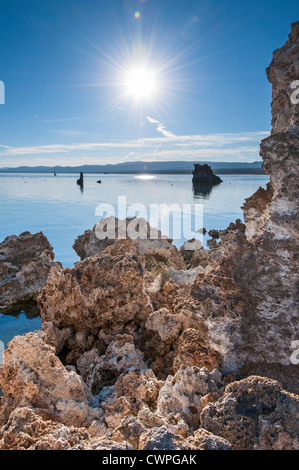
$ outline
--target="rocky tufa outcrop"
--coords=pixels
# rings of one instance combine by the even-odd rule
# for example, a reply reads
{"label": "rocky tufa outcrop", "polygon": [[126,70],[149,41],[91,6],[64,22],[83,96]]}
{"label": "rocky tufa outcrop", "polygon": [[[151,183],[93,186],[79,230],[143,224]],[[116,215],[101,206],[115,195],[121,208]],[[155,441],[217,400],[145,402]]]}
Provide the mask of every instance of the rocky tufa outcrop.
{"label": "rocky tufa outcrop", "polygon": [[59,263],[55,263],[53,249],[47,239],[42,232],[35,234],[25,232],[18,236],[10,236],[0,243],[0,310],[6,311],[18,304],[31,300],[35,300],[46,282],[49,273],[52,266],[58,266]]}
{"label": "rocky tufa outcrop", "polygon": [[227,386],[223,395],[217,401],[209,403],[203,410],[200,417],[202,426],[209,431],[226,439],[230,442],[235,450],[299,450],[299,397],[283,390],[278,382],[265,378],[253,376]]}
{"label": "rocky tufa outcrop", "polygon": [[[292,350],[290,345],[299,338],[298,321],[298,243],[298,211],[299,135],[298,104],[293,103],[291,99],[292,90],[291,85],[299,76],[299,23],[294,23],[288,41],[282,48],[274,52],[272,61],[266,72],[273,87],[272,116],[272,134],[261,143],[261,153],[264,171],[271,176],[266,190],[260,189],[246,201],[243,207],[246,227],[245,233],[237,227],[221,234],[221,250],[217,250],[218,264],[205,276],[198,276],[193,288],[193,294],[200,306],[205,302],[204,312],[205,320],[213,347],[223,354],[226,371],[248,375],[253,374],[264,375],[281,381],[289,390],[299,391],[298,371],[291,361]],[[216,315],[210,312],[217,311]]]}
{"label": "rocky tufa outcrop", "polygon": [[[296,266],[298,221],[296,172],[298,175],[298,105],[289,104],[290,93],[289,80],[295,80],[299,61],[299,23],[295,23],[286,46],[275,53],[267,75],[273,85],[273,134],[262,142],[261,150],[265,170],[272,178],[266,190],[261,189],[244,203],[245,226],[239,219],[219,234],[221,241],[213,243],[213,250],[204,250],[200,245],[190,253],[188,248],[197,242],[191,240],[179,251],[166,239],[161,236],[154,240],[149,236],[150,226],[134,219],[131,236],[98,239],[95,228],[77,239],[74,246],[81,259],[72,269],[53,266],[38,299],[43,325],[41,331],[13,338],[4,354],[4,364],[0,369],[0,385],[3,391],[0,404],[0,449],[195,450],[255,449],[260,450],[299,450],[299,396],[298,366],[290,364],[291,342],[298,339],[298,311],[296,307],[298,280]],[[134,236],[141,226],[147,230],[145,240]],[[27,261],[26,256],[18,268],[21,272]],[[132,220],[124,222],[127,230]]]}
{"label": "rocky tufa outcrop", "polygon": [[200,165],[202,164],[194,164],[193,176],[192,180],[193,186],[204,184],[216,185],[221,183],[222,181],[220,177],[214,174],[210,166],[206,164]]}

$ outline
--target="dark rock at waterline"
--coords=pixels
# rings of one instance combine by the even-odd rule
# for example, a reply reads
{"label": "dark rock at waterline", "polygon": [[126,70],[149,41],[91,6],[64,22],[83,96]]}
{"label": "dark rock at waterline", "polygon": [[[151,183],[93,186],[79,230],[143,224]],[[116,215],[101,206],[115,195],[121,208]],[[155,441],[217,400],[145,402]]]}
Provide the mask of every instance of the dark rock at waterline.
{"label": "dark rock at waterline", "polygon": [[77,180],[77,184],[82,187],[83,187],[84,182],[83,178],[83,174],[84,173],[80,172],[80,178]]}
{"label": "dark rock at waterline", "polygon": [[17,318],[22,314],[24,314],[28,320],[31,320],[36,318],[40,316],[40,312],[39,308],[35,299],[32,299],[27,301],[16,303],[3,309],[2,310],[0,306],[0,313],[6,315]]}
{"label": "dark rock at waterline", "polygon": [[194,186],[200,185],[204,183],[212,185],[215,185],[220,183],[223,181],[218,176],[214,174],[210,166],[206,164],[203,165],[199,164],[195,164],[194,167],[193,173],[193,177],[192,181]]}

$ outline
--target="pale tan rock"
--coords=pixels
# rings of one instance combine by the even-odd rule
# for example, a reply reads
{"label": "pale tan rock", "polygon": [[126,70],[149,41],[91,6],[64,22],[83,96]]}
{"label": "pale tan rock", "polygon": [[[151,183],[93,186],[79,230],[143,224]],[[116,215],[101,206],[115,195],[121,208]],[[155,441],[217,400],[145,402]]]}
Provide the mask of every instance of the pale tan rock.
{"label": "pale tan rock", "polygon": [[103,451],[117,451],[121,450],[124,451],[130,450],[134,450],[132,445],[127,442],[118,442],[108,438],[98,438],[92,439],[88,441],[81,441],[81,443],[74,446],[69,450],[82,450]]}
{"label": "pale tan rock", "polygon": [[201,243],[199,240],[193,239],[183,244],[181,248],[180,247],[180,252],[185,262],[186,266],[189,270],[192,270],[200,267],[202,271],[210,269],[210,267],[216,265],[219,254],[217,250],[211,250],[203,248]]}
{"label": "pale tan rock", "polygon": [[122,220],[112,216],[101,219],[91,230],[86,230],[83,235],[78,236],[74,243],[73,248],[81,259],[81,260],[99,253],[116,242],[124,239],[146,241],[161,241],[165,240],[171,242],[167,237],[164,237],[160,231],[150,226],[148,222],[143,218],[127,218]]}
{"label": "pale tan rock", "polygon": [[1,404],[0,414],[2,423],[15,407],[31,407],[54,420],[60,421],[67,425],[84,426],[91,420],[93,411],[89,408],[86,388],[80,376],[73,372],[68,372],[54,353],[53,348],[45,343],[43,333],[40,331],[13,338],[4,353],[4,364],[0,370],[0,385],[4,394]]}
{"label": "pale tan rock", "polygon": [[140,409],[145,405],[155,410],[158,395],[162,384],[157,379],[151,369],[133,368],[129,368],[120,375],[115,384],[115,391],[118,396],[125,396],[130,403],[133,414],[137,415]]}
{"label": "pale tan rock", "polygon": [[90,390],[94,384],[97,368],[100,362],[100,357],[99,352],[95,347],[89,351],[87,351],[80,355],[76,363],[77,369],[84,381],[87,385]]}
{"label": "pale tan rock", "polygon": [[[160,264],[179,269],[184,269],[185,265],[184,261],[177,248],[172,244],[170,239],[162,234],[160,231],[150,226],[148,222],[143,218],[129,218],[122,220],[112,217],[102,219],[90,230],[85,231],[83,235],[79,236],[75,241],[73,247],[81,260],[99,253],[117,242],[124,240],[130,240],[134,246],[136,253],[142,257],[146,268],[150,271],[157,268]],[[100,227],[108,226],[107,238],[98,238],[97,231],[98,223]]]}
{"label": "pale tan rock", "polygon": [[162,341],[166,343],[171,343],[177,338],[182,326],[181,327],[181,322],[177,320],[175,316],[170,314],[166,308],[159,310],[154,312],[150,314],[146,322],[146,328],[147,328],[158,333]]}
{"label": "pale tan rock", "polygon": [[131,406],[128,400],[124,396],[118,397],[115,396],[101,403],[104,414],[104,419],[106,423],[109,428],[117,428],[125,417],[131,414]]}
{"label": "pale tan rock", "polygon": [[139,440],[141,435],[145,430],[145,429],[141,422],[132,415],[130,415],[122,420],[120,424],[114,431],[112,435],[113,440],[119,442],[127,442],[132,445],[132,446],[136,451],[139,446]]}
{"label": "pale tan rock", "polygon": [[167,421],[160,415],[151,411],[147,405],[145,405],[139,410],[138,414],[138,418],[139,420],[146,428],[159,427],[163,425],[166,426],[168,425]]}
{"label": "pale tan rock", "polygon": [[105,355],[100,357],[100,366],[106,370],[115,370],[120,373],[124,371],[128,370],[133,367],[139,367],[142,369],[147,369],[147,366],[143,360],[142,354],[140,350],[136,349],[134,342],[134,338],[130,335],[117,335],[107,348]]}
{"label": "pale tan rock", "polygon": [[200,328],[201,324],[200,320],[202,320],[191,310],[186,309],[188,308],[184,308],[182,309],[181,309],[174,315],[176,319],[181,325],[182,331],[184,331],[190,328]]}
{"label": "pale tan rock", "polygon": [[172,267],[168,268],[168,275],[170,279],[179,284],[192,284],[195,280],[199,272],[200,273],[205,272],[205,270],[202,266],[198,266],[192,269],[176,270]]}
{"label": "pale tan rock", "polygon": [[91,437],[85,428],[76,428],[72,426],[67,427],[63,424],[44,419],[28,407],[19,407],[14,409],[5,425],[0,430],[0,450],[67,450],[82,441],[88,440]]}
{"label": "pale tan rock", "polygon": [[92,438],[100,438],[105,436],[108,428],[103,419],[96,419],[98,420],[94,420],[88,428],[88,432]]}
{"label": "pale tan rock", "polygon": [[221,374],[215,371],[210,374],[206,368],[199,369],[195,366],[190,367],[182,366],[176,374],[168,377],[160,391],[157,402],[157,413],[165,418],[167,421],[183,419],[191,428],[196,429],[199,424],[199,418],[201,411],[201,398],[208,393],[218,392],[221,386]]}
{"label": "pale tan rock", "polygon": [[55,354],[59,354],[62,351],[65,344],[73,335],[72,328],[66,328],[60,329],[51,322],[43,322],[42,328],[45,336],[45,342],[54,347],[55,349]]}
{"label": "pale tan rock", "polygon": [[[240,355],[240,343],[246,340],[242,336],[242,321],[246,321],[247,315],[247,302],[248,296],[245,290],[241,288],[233,277],[236,264],[244,277],[244,283],[249,281],[243,273],[245,261],[241,256],[244,252],[239,249],[238,258],[231,259],[232,253],[235,247],[230,240],[235,235],[230,232],[227,236],[230,242],[222,245],[223,255],[220,266],[211,270],[205,275],[199,274],[191,289],[191,294],[201,315],[203,325],[197,336],[203,340],[203,346],[212,352],[212,355],[207,353],[207,360],[214,360],[216,365],[220,361],[220,366],[225,374],[231,373],[235,373],[240,369],[242,362]],[[243,329],[245,335],[247,330]],[[203,355],[202,360],[206,360]],[[241,236],[245,238],[245,234]],[[227,253],[223,251],[227,249]],[[187,331],[183,334],[187,335]],[[184,351],[184,343],[182,347]]]}
{"label": "pale tan rock", "polygon": [[75,333],[90,330],[97,330],[117,323],[123,325],[123,330],[130,319],[143,320],[152,310],[149,298],[145,290],[143,277],[144,271],[142,264],[136,255],[131,241],[124,241],[107,248],[104,252],[85,259],[84,261],[76,263],[75,269],[52,269],[46,285],[38,299],[41,315],[43,322],[50,322],[61,329],[72,327]]}

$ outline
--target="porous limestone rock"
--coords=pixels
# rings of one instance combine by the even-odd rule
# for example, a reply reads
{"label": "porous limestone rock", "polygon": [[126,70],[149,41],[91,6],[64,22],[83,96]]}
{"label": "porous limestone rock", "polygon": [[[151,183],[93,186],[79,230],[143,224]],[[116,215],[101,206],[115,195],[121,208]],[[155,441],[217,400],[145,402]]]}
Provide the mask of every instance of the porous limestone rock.
{"label": "porous limestone rock", "polygon": [[162,426],[158,428],[153,428],[149,430],[141,435],[140,440],[139,449],[142,450],[158,451],[161,450],[170,450],[172,451],[177,450],[181,450],[182,446],[178,441],[179,438],[171,431],[165,426]]}
{"label": "porous limestone rock", "polygon": [[111,428],[117,428],[123,420],[130,415],[136,416],[146,406],[149,410],[155,408],[158,395],[161,385],[153,373],[150,369],[146,369],[131,367],[119,376],[113,387],[111,387],[107,394],[100,394],[98,398],[101,407],[104,413],[104,419],[107,425]]}
{"label": "porous limestone rock", "polygon": [[267,206],[272,200],[273,196],[273,188],[270,182],[269,184],[268,182],[266,190],[260,187],[252,196],[246,199],[244,204],[242,207],[246,221],[246,235],[248,239],[255,237],[262,234],[265,228],[265,225],[268,219]]}
{"label": "porous limestone rock", "polygon": [[247,374],[261,373],[280,380],[290,390],[299,391],[299,375],[291,361],[292,350],[290,345],[299,338],[298,281],[298,254],[299,250],[298,237],[299,224],[298,209],[299,190],[298,185],[299,163],[299,104],[292,100],[292,83],[299,78],[299,22],[293,24],[288,40],[282,48],[274,52],[272,61],[266,73],[272,85],[272,135],[261,142],[261,153],[264,171],[270,175],[270,183],[265,191],[260,189],[252,197],[247,200],[244,206],[244,217],[246,225],[246,240],[240,234],[227,240],[225,249],[227,257],[225,271],[230,271],[238,286],[246,292],[246,315],[241,316],[240,340],[237,345],[240,359],[244,364]]}
{"label": "porous limestone rock", "polygon": [[0,430],[0,450],[68,450],[82,441],[86,441],[90,439],[90,435],[85,428],[80,428],[71,426],[67,427],[63,424],[52,421],[48,419],[44,419],[36,413],[31,408],[25,407],[17,407],[12,411],[6,424]]}
{"label": "porous limestone rock", "polygon": [[141,422],[137,418],[131,415],[122,420],[120,424],[114,431],[112,435],[114,441],[123,442],[127,442],[133,446],[134,450],[138,450],[139,444],[139,440],[141,435],[145,430],[145,429]]}
{"label": "porous limestone rock", "polygon": [[217,264],[219,256],[219,250],[212,250],[205,249],[201,246],[197,247],[198,240],[194,239],[183,244],[180,249],[180,253],[184,259],[187,269],[190,270],[194,269],[200,266],[202,268],[206,270],[213,266]]}
{"label": "porous limestone rock", "polygon": [[38,295],[45,284],[51,267],[57,265],[54,261],[54,255],[52,247],[42,232],[34,234],[29,232],[25,232],[18,236],[13,235],[6,238],[0,245],[0,310],[7,310],[17,304],[31,300],[35,300]]}
{"label": "porous limestone rock", "polygon": [[1,368],[0,383],[4,396],[1,401],[0,416],[2,424],[7,419],[11,411],[18,407],[30,407],[52,420],[59,421],[67,425],[84,426],[92,419],[93,411],[89,407],[87,390],[81,377],[74,372],[68,372],[54,353],[54,349],[44,342],[43,332],[39,331],[15,337],[9,344],[4,353],[4,364]]}
{"label": "porous limestone rock", "polygon": [[100,356],[98,350],[95,348],[82,354],[77,361],[77,367],[86,384],[91,392],[95,395],[99,393],[103,387],[109,386],[114,384],[121,373],[125,371],[129,370],[133,367],[138,367],[145,370],[147,366],[143,360],[142,352],[135,348],[133,336],[129,335],[117,335],[113,341],[109,345],[104,355]]}
{"label": "porous limestone rock", "polygon": [[104,438],[98,438],[92,439],[88,441],[82,441],[78,444],[72,447],[70,450],[80,450],[80,451],[84,450],[101,451],[116,451],[123,450],[121,451],[133,450],[133,446],[127,442],[121,442],[113,441],[112,439],[103,437]]}
{"label": "porous limestone rock", "polygon": [[209,393],[217,393],[221,387],[221,374],[215,370],[210,373],[204,368],[200,369],[195,366],[182,366],[176,374],[167,378],[159,393],[157,404],[157,413],[162,416],[168,421],[177,421],[182,418],[192,429],[198,428],[201,409],[201,398]]}
{"label": "porous limestone rock", "polygon": [[[74,243],[73,247],[81,260],[99,253],[115,243],[126,239],[135,242],[134,245],[136,251],[139,255],[143,255],[147,269],[153,269],[153,267],[162,262],[177,269],[185,269],[184,262],[177,248],[172,244],[172,240],[165,236],[158,230],[150,226],[148,222],[143,218],[128,218],[123,220],[113,217],[107,217],[102,219],[90,230],[85,231],[83,235],[78,236]],[[102,235],[102,228],[108,226],[108,231],[107,236]]]}
{"label": "porous limestone rock", "polygon": [[182,365],[189,366],[196,366],[200,368],[204,367],[211,371],[215,368],[220,367],[222,363],[221,355],[214,349],[209,346],[206,337],[206,332],[203,327],[201,328],[188,328],[183,331],[174,347],[173,368],[173,372],[176,373]]}
{"label": "porous limestone rock", "polygon": [[192,284],[195,280],[199,272],[200,273],[205,272],[205,269],[201,266],[196,266],[196,267],[188,269],[180,270],[175,270],[173,267],[169,267],[167,273],[169,277],[169,279],[173,280],[175,283],[180,284]]}
{"label": "porous limestone rock", "polygon": [[[231,272],[226,273],[221,265],[216,268],[211,270],[205,275],[199,274],[195,282],[191,287],[191,293],[201,312],[204,327],[202,331],[206,330],[205,343],[221,357],[221,366],[224,373],[236,373],[242,364],[238,345],[242,340],[242,318],[246,318],[246,293],[237,284],[233,278]],[[231,263],[229,267],[231,270]]]}
{"label": "porous limestone rock", "polygon": [[160,380],[159,382],[151,369],[131,368],[121,374],[115,384],[115,391],[118,396],[125,396],[129,400],[133,414],[137,415],[140,409],[145,405],[151,409],[155,409],[158,395],[161,385]]}
{"label": "porous limestone rock", "polygon": [[177,338],[182,326],[180,322],[176,318],[175,316],[170,314],[168,310],[165,308],[154,312],[150,314],[146,322],[146,328],[157,332],[163,342],[167,343],[171,343]]}
{"label": "porous limestone rock", "polygon": [[[52,270],[49,276],[47,284],[38,299],[41,315],[43,322],[49,322],[60,329],[71,327],[74,332],[87,331],[92,335],[96,336],[100,328],[110,328],[116,325],[121,325],[118,332],[123,331],[126,324],[133,320],[142,321],[152,309],[149,298],[145,290],[144,281],[144,269],[130,242],[124,241],[109,247],[103,252],[76,263],[75,269],[65,268],[67,269],[57,268]],[[114,337],[112,333],[110,340]]]}
{"label": "porous limestone rock", "polygon": [[213,403],[209,403],[203,410],[200,417],[202,427],[213,433],[226,439],[230,442],[235,450],[299,450],[299,396],[284,391],[278,382],[273,380],[256,376],[251,376],[246,379],[228,385],[223,396]]}
{"label": "porous limestone rock", "polygon": [[148,240],[164,240],[172,241],[162,235],[160,231],[150,226],[148,222],[143,218],[132,217],[134,218],[119,219],[113,216],[102,218],[91,230],[86,230],[83,235],[78,236],[74,243],[73,248],[81,259],[82,260],[89,256],[92,256],[100,252],[117,241],[127,239],[131,239],[135,240],[139,239]]}
{"label": "porous limestone rock", "polygon": [[190,450],[194,449],[195,450],[222,450],[220,451],[227,450],[232,450],[232,446],[227,440],[213,434],[204,429],[199,428],[196,432],[195,430],[194,436],[188,438],[183,446],[183,449]]}

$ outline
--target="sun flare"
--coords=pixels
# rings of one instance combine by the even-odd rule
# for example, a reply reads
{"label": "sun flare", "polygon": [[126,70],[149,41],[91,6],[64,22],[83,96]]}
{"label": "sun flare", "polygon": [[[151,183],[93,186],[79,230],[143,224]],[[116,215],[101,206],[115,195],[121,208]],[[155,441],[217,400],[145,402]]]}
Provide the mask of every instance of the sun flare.
{"label": "sun flare", "polygon": [[150,99],[155,94],[156,85],[155,74],[150,70],[146,67],[140,66],[142,67],[137,67],[128,72],[126,79],[126,88],[127,94],[135,99],[140,100]]}

